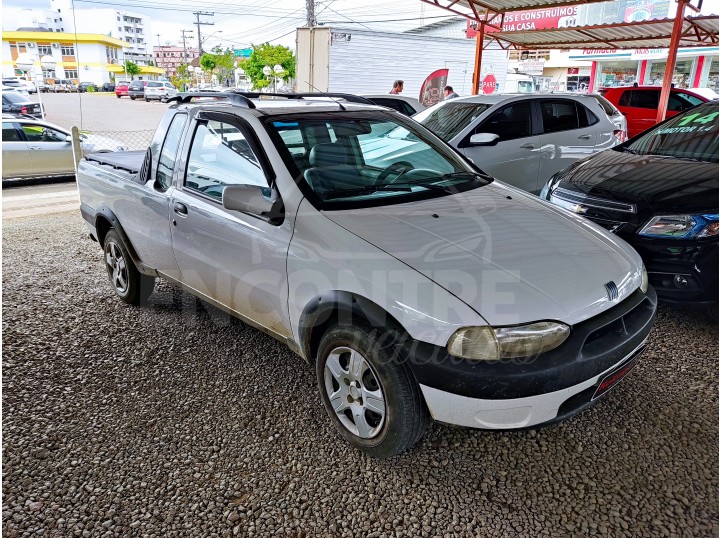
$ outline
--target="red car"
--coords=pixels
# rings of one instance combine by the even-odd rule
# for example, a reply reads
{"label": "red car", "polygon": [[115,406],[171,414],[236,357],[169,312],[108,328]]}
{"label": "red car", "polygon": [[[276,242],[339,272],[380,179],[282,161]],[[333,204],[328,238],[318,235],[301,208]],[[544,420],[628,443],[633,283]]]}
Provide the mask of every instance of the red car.
{"label": "red car", "polygon": [[[629,137],[633,137],[653,126],[657,123],[656,119],[661,89],[659,86],[638,86],[636,87],[622,87],[600,88],[599,93],[617,107],[627,120]],[[673,88],[672,87],[666,117],[671,117],[683,111],[702,103],[709,101],[709,99],[690,90]]]}
{"label": "red car", "polygon": [[130,82],[126,81],[120,81],[116,83],[115,89],[115,93],[118,98],[125,96],[129,96],[129,88]]}

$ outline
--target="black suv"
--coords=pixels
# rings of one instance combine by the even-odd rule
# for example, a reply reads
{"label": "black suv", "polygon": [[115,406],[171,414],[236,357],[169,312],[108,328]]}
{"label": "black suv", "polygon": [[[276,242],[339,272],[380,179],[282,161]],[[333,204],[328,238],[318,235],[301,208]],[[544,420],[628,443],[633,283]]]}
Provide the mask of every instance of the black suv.
{"label": "black suv", "polygon": [[137,98],[144,98],[144,91],[148,81],[140,80],[135,80],[130,83],[128,90],[128,94],[131,100],[135,100]]}
{"label": "black suv", "polygon": [[719,194],[718,107],[716,101],[700,105],[673,117],[618,146],[577,162],[553,177],[542,191],[541,196],[560,206],[582,215],[616,234],[635,248],[642,257],[648,271],[650,284],[655,288],[659,299],[672,302],[707,306],[709,315],[716,320],[718,315],[718,198]]}
{"label": "black suv", "polygon": [[[90,82],[82,82],[78,85],[77,90],[78,93],[83,93],[89,91],[93,92],[97,92],[98,90],[97,86],[94,83]],[[92,88],[92,90],[89,89]]]}

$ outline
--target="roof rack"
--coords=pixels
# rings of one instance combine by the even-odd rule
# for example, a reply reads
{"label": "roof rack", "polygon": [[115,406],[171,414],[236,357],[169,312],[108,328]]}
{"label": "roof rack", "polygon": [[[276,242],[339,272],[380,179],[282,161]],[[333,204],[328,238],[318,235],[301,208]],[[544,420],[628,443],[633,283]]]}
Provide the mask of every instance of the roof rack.
{"label": "roof rack", "polygon": [[335,98],[342,98],[349,102],[363,104],[376,105],[371,100],[357,95],[346,93],[311,92],[291,93],[269,93],[251,92],[234,90],[227,93],[231,93],[249,98],[256,99],[266,97],[279,97],[289,99],[318,98],[326,97]]}
{"label": "roof rack", "polygon": [[194,98],[225,98],[229,100],[231,104],[242,107],[252,109],[256,108],[255,104],[247,97],[237,92],[184,92],[166,100],[169,102],[177,101],[180,103],[189,103]]}

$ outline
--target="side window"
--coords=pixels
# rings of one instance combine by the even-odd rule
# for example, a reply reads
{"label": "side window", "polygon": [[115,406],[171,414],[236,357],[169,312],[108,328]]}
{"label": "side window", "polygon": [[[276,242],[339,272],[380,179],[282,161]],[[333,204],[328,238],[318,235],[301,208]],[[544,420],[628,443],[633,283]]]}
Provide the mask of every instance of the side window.
{"label": "side window", "polygon": [[233,125],[215,120],[199,124],[195,132],[189,156],[185,181],[185,187],[220,201],[226,185],[255,185],[265,187],[269,186],[261,165],[242,131]]}
{"label": "side window", "polygon": [[[571,100],[539,100],[539,104],[543,121],[543,133],[549,133],[577,129],[581,126],[578,115],[579,116],[575,101]],[[587,123],[587,117],[584,122]]]}
{"label": "side window", "polygon": [[51,128],[36,124],[21,124],[21,128],[24,133],[27,140],[33,142],[66,142],[67,135],[61,132]]}
{"label": "side window", "polygon": [[595,114],[582,104],[576,102],[576,106],[578,113],[578,117],[581,127],[586,127],[590,125],[594,125],[599,122],[599,118]]}
{"label": "side window", "polygon": [[181,137],[187,121],[187,115],[183,114],[176,114],[168,128],[165,140],[164,140],[158,164],[156,175],[156,179],[162,190],[167,190],[170,186],[172,182],[172,178],[179,147]]}
{"label": "side window", "polygon": [[683,92],[672,92],[669,97],[668,106],[668,110],[678,112],[686,110],[694,106],[702,103],[703,101],[696,97]]}
{"label": "side window", "polygon": [[370,100],[377,105],[389,108],[401,113],[406,113],[402,105],[405,103],[401,100],[398,100],[386,98],[374,98]]}
{"label": "side window", "polygon": [[686,92],[676,92],[678,97],[687,101],[693,106],[695,106],[703,103],[704,101],[701,99],[693,95],[685,93]]}
{"label": "side window", "polygon": [[631,97],[633,92],[630,90],[625,90],[627,91],[623,91],[618,102],[619,106],[631,106]]}
{"label": "side window", "polygon": [[510,140],[530,136],[531,132],[531,102],[527,100],[507,106],[492,114],[475,129],[474,133],[493,133],[499,136],[501,141]]}
{"label": "side window", "polygon": [[20,138],[14,124],[9,122],[3,122],[2,127],[2,141],[20,141]]}
{"label": "side window", "polygon": [[656,90],[636,90],[632,91],[631,103],[631,107],[653,109],[657,109],[659,105],[659,97],[660,89]]}

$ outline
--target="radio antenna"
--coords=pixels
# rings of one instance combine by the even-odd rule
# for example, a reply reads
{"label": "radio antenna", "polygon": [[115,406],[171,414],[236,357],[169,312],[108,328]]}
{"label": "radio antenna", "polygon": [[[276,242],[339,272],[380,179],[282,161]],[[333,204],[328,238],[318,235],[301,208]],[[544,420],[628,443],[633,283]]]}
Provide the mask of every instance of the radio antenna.
{"label": "radio antenna", "polygon": [[320,90],[310,83],[306,81],[305,82],[306,84],[319,93],[323,95],[334,102],[336,104],[337,104],[342,111],[346,111],[346,109],[340,102],[336,100],[326,92]]}

